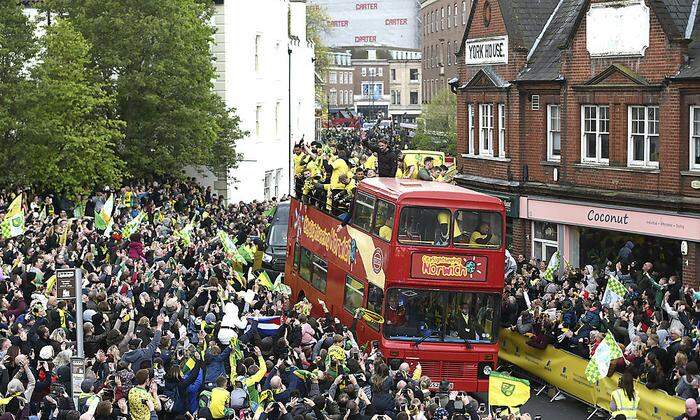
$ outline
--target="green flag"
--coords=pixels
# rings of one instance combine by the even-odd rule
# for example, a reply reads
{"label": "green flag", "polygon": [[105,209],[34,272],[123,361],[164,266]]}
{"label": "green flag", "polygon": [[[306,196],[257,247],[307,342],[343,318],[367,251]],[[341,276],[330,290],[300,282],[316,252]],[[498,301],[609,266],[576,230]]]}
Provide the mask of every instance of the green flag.
{"label": "green flag", "polygon": [[125,238],[129,238],[133,233],[137,232],[140,225],[144,217],[144,212],[140,212],[137,216],[127,223],[122,230],[122,236]]}
{"label": "green flag", "polygon": [[226,254],[229,255],[234,254],[236,251],[235,243],[225,231],[219,230],[217,235],[221,243]]}
{"label": "green flag", "polygon": [[238,248],[238,254],[239,254],[244,258],[247,263],[249,263],[253,261],[253,256],[250,251],[248,247],[245,245],[243,245]]}
{"label": "green flag", "polygon": [[0,226],[0,231],[3,237],[10,238],[21,235],[25,232],[24,217],[24,212],[22,208],[22,200],[23,194],[17,195],[8,208],[5,216]]}

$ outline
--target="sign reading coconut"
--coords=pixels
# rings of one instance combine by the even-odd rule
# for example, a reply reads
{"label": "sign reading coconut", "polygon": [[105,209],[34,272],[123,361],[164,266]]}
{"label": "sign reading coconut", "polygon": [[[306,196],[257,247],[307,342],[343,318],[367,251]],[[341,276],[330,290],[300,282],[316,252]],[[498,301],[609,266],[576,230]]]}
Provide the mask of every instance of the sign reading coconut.
{"label": "sign reading coconut", "polygon": [[503,64],[508,64],[508,36],[499,36],[497,37],[470,39],[466,40],[465,45],[465,63],[468,65]]}

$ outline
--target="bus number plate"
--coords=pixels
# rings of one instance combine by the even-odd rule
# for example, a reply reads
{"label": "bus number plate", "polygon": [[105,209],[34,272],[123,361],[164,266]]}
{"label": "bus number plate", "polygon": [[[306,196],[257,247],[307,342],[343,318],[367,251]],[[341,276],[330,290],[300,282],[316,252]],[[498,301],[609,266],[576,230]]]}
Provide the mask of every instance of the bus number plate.
{"label": "bus number plate", "polygon": [[[435,389],[439,388],[440,384],[440,382],[436,382],[434,381],[430,383],[430,387],[431,389]],[[450,382],[449,384],[449,388],[450,390],[454,388],[454,383]]]}

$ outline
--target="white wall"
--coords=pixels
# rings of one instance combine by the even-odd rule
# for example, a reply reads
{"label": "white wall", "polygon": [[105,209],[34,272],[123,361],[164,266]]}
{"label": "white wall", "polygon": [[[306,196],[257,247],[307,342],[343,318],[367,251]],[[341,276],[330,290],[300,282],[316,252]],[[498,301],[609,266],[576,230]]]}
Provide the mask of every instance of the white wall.
{"label": "white wall", "polygon": [[[228,170],[228,181],[218,183],[220,193],[225,193],[229,202],[260,200],[265,198],[265,173],[271,175],[270,196],[289,193],[289,72],[290,66],[288,50],[291,49],[291,112],[291,143],[299,140],[303,135],[308,140],[314,139],[314,84],[313,45],[306,42],[306,3],[292,0],[259,0],[255,1],[225,0],[223,5],[217,5],[212,24],[217,28],[216,43],[211,49],[216,58],[217,78],[214,82],[216,92],[222,96],[229,107],[234,107],[241,120],[241,128],[250,134],[237,142],[237,151],[244,156],[237,169]],[[256,71],[256,36],[258,40],[258,67]],[[290,39],[288,29],[289,22],[294,36]],[[211,182],[211,177],[207,177],[200,180]]]}

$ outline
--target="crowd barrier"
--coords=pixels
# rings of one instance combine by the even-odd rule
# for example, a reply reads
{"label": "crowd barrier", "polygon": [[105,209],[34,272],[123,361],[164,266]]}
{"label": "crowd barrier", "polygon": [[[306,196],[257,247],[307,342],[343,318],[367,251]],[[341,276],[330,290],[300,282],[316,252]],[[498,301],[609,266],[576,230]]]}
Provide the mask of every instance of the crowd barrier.
{"label": "crowd barrier", "polygon": [[[606,377],[594,384],[588,382],[584,373],[588,360],[582,358],[565,351],[557,349],[550,345],[544,351],[526,345],[527,337],[503,328],[500,332],[500,345],[499,358],[516,366],[567,394],[588,404],[593,407],[598,407],[609,412],[610,406],[610,395],[617,386],[620,375],[616,373],[611,377]],[[638,419],[644,420],[659,419],[667,420],[684,413],[685,408],[683,399],[672,396],[662,391],[649,390],[642,384],[637,382],[634,387],[640,398],[640,403],[638,411]]]}

